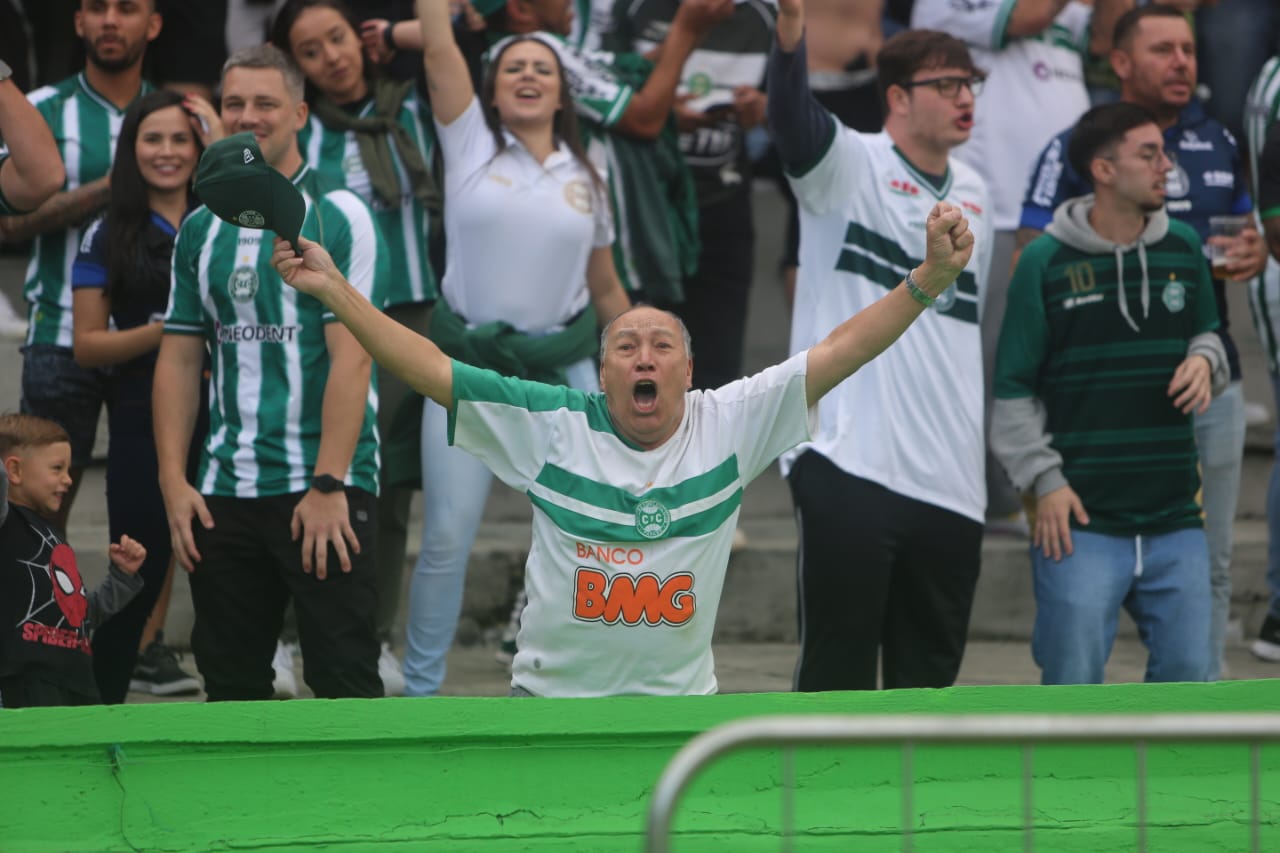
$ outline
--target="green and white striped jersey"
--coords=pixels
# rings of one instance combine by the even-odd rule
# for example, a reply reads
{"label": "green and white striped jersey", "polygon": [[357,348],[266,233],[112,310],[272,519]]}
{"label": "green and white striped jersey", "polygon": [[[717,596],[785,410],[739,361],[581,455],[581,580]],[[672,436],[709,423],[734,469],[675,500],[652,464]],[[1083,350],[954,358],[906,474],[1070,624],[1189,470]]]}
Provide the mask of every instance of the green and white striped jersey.
{"label": "green and white striped jersey", "polygon": [[[230,225],[202,206],[184,221],[175,243],[170,301],[165,322],[165,333],[203,336],[211,352],[210,425],[195,485],[203,494],[236,497],[258,497],[301,492],[309,487],[320,443],[323,405],[330,363],[324,328],[337,319],[318,301],[283,284],[271,263],[272,233]],[[381,304],[387,275],[386,250],[367,207],[358,197],[304,166],[292,179],[306,199],[307,209],[301,235],[324,245],[345,277],[373,304]],[[375,418],[378,394],[371,379],[360,437],[344,482],[377,494],[379,462]]]}
{"label": "green and white striped jersey", "polygon": [[[355,193],[369,205],[390,254],[390,277],[386,294],[386,306],[414,303],[437,299],[438,295],[437,276],[430,263],[429,248],[431,222],[430,214],[412,193],[404,167],[394,144],[389,145],[402,191],[399,205],[390,205],[374,193],[369,174],[360,155],[355,132],[328,128],[313,114],[306,126],[299,132],[298,142],[304,158],[314,169]],[[404,100],[397,121],[412,136],[429,169],[432,163],[435,139],[429,106],[412,94]],[[361,118],[372,118],[374,102],[370,98],[357,115]]]}
{"label": "green and white striped jersey", "polygon": [[783,363],[715,390],[686,392],[684,417],[673,436],[654,450],[640,450],[616,433],[603,395],[509,378],[454,361],[449,441],[483,460],[502,481],[528,495],[533,505],[533,533],[525,580],[528,604],[523,613],[512,683],[542,696],[667,695],[715,693],[717,687],[711,641],[743,489],[781,452],[808,438],[812,424],[805,393],[807,353],[800,353]]}
{"label": "green and white striped jersey", "polygon": [[[119,109],[91,87],[82,72],[57,84],[40,88],[30,93],[27,98],[39,111],[51,129],[66,171],[66,179],[61,191],[71,191],[105,176],[110,169],[125,110]],[[50,344],[70,348],[72,344],[72,304],[71,269],[79,250],[85,226],[50,232],[36,236],[24,286],[24,297],[29,304],[29,329],[27,343]],[[151,91],[152,86],[144,81],[138,93],[139,97]]]}
{"label": "green and white striped jersey", "polygon": [[[1275,213],[1262,209],[1259,182],[1259,161],[1267,134],[1273,123],[1280,119],[1280,55],[1267,60],[1247,94],[1244,111],[1244,123],[1246,151],[1250,167],[1252,197],[1261,218]],[[1248,289],[1251,312],[1259,337],[1266,351],[1270,370],[1276,372],[1280,367],[1280,265],[1274,257],[1269,257],[1263,273],[1249,282]]]}

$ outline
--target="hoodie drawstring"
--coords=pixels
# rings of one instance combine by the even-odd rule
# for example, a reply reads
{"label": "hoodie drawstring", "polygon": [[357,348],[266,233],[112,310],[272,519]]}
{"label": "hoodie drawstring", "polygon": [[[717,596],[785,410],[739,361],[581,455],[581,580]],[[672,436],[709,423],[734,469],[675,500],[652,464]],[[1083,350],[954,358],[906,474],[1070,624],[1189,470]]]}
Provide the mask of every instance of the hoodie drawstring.
{"label": "hoodie drawstring", "polygon": [[[1123,272],[1125,247],[1116,244],[1114,248],[1117,271],[1117,287],[1120,312],[1132,330],[1136,332],[1140,331],[1139,327],[1130,315],[1125,288]],[[1141,275],[1140,297],[1144,321],[1149,318],[1150,291],[1147,256],[1144,242],[1139,240],[1136,246]]]}

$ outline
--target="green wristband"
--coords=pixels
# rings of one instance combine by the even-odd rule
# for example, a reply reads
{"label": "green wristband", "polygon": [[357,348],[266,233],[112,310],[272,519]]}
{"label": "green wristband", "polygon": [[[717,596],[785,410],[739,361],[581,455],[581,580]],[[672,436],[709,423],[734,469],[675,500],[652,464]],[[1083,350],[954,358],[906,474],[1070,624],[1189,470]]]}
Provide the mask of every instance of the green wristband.
{"label": "green wristband", "polygon": [[913,270],[909,270],[905,280],[907,288],[911,296],[925,307],[933,306],[937,298],[929,295],[917,284],[913,277]]}

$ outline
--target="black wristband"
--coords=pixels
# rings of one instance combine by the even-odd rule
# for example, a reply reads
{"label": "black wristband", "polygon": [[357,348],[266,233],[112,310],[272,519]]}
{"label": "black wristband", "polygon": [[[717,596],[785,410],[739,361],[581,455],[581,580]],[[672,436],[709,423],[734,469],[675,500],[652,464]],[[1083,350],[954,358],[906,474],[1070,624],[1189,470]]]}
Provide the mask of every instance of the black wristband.
{"label": "black wristband", "polygon": [[389,50],[394,51],[399,50],[394,40],[394,27],[398,22],[394,21],[390,21],[383,32],[383,38],[386,45]]}

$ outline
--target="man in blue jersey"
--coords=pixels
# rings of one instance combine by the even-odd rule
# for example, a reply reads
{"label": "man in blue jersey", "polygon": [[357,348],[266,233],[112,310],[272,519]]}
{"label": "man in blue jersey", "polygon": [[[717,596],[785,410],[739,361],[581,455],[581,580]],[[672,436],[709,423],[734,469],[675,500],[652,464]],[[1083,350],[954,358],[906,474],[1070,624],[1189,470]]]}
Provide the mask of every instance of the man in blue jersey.
{"label": "man in blue jersey", "polygon": [[[1250,213],[1253,207],[1237,142],[1223,126],[1207,116],[1193,96],[1198,81],[1194,37],[1185,15],[1170,6],[1152,5],[1135,8],[1117,19],[1110,61],[1121,82],[1121,100],[1145,107],[1157,117],[1167,153],[1175,164],[1167,175],[1167,214],[1194,227],[1204,242],[1209,240],[1209,217]],[[1209,635],[1215,661],[1210,680],[1218,678],[1230,596],[1230,570],[1234,519],[1240,482],[1245,424],[1244,401],[1238,352],[1229,332],[1224,283],[1248,281],[1262,271],[1267,254],[1259,233],[1251,226],[1227,249],[1228,267],[1215,272],[1214,291],[1221,324],[1218,331],[1227,352],[1232,382],[1204,413],[1196,416],[1196,441],[1203,473],[1203,498],[1214,604]],[[1089,185],[1066,160],[1070,127],[1057,136],[1042,153],[1029,183],[1017,234],[1018,247],[1025,247],[1047,227],[1057,206],[1067,199],[1090,193]]]}

